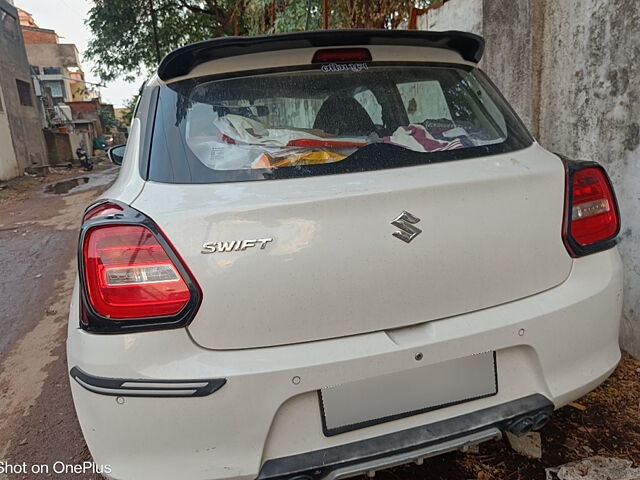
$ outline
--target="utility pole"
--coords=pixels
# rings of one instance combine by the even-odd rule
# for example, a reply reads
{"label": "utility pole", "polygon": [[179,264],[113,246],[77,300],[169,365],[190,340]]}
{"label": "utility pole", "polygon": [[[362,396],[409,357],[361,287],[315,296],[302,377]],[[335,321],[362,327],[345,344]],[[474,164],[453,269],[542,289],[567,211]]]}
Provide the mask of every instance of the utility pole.
{"label": "utility pole", "polygon": [[152,23],[153,37],[154,44],[156,56],[156,63],[160,63],[161,59],[161,55],[159,41],[157,26],[157,17],[154,5],[154,0],[149,0],[149,6]]}

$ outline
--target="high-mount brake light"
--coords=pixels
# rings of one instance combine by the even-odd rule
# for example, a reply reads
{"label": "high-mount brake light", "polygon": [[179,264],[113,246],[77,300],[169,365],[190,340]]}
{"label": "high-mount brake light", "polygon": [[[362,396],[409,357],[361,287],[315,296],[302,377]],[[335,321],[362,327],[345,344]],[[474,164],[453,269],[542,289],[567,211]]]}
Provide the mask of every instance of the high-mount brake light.
{"label": "high-mount brake light", "polygon": [[83,290],[83,310],[82,326],[88,330],[104,332],[126,331],[176,327],[185,325],[195,314],[201,298],[200,290],[182,260],[154,223],[142,214],[126,206],[107,202],[98,205],[87,212],[81,235],[80,256],[81,266],[81,282]]}
{"label": "high-mount brake light", "polygon": [[316,51],[311,62],[314,63],[347,62],[367,62],[372,60],[371,54],[369,50],[365,48],[335,48],[333,49],[323,49]]}
{"label": "high-mount brake light", "polygon": [[565,159],[566,173],[566,186],[565,225],[563,237],[568,250],[575,257],[584,255],[609,248],[615,244],[615,240],[620,228],[619,212],[614,192],[609,179],[603,167],[593,162],[573,162]]}

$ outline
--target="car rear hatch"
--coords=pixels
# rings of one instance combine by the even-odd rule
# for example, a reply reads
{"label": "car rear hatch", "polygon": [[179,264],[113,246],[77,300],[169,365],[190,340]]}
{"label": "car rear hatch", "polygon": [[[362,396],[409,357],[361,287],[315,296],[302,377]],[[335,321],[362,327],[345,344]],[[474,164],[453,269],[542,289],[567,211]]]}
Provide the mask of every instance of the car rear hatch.
{"label": "car rear hatch", "polygon": [[[531,295],[559,284],[567,277],[572,264],[560,238],[564,186],[562,163],[536,146],[514,156],[507,154],[457,162],[363,173],[277,181],[187,186],[149,183],[134,205],[157,221],[184,259],[203,290],[203,303],[189,330],[196,342],[206,347],[223,349],[254,347],[316,340],[400,327],[477,310]],[[421,220],[414,226],[423,231],[407,244],[392,234],[400,229],[390,223],[405,210]],[[270,243],[240,251],[201,253],[203,244],[272,238]]]}
{"label": "car rear hatch", "polygon": [[248,348],[310,341],[391,329],[453,316],[526,297],[558,285],[568,277],[572,262],[561,240],[564,198],[564,169],[561,161],[535,144],[509,107],[482,74],[458,57],[459,65],[384,62],[374,47],[367,48],[371,57],[313,65],[311,52],[306,65],[233,75],[205,71],[160,87],[147,184],[132,206],[154,219],[178,251],[203,291],[202,305],[188,328],[196,343],[212,349]]}

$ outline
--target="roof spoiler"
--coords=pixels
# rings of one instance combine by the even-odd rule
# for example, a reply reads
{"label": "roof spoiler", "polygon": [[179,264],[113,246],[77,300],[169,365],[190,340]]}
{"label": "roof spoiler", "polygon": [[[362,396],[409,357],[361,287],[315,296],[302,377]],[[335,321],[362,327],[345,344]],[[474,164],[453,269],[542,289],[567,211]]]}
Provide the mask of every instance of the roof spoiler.
{"label": "roof spoiler", "polygon": [[158,76],[165,81],[187,74],[194,68],[202,63],[227,57],[272,51],[302,48],[361,45],[393,45],[431,47],[453,50],[461,55],[464,60],[476,63],[480,62],[484,49],[484,38],[468,32],[452,31],[439,32],[414,30],[382,30],[354,29],[352,30],[321,30],[261,36],[238,36],[221,37],[187,45],[171,52],[162,60],[158,69]]}

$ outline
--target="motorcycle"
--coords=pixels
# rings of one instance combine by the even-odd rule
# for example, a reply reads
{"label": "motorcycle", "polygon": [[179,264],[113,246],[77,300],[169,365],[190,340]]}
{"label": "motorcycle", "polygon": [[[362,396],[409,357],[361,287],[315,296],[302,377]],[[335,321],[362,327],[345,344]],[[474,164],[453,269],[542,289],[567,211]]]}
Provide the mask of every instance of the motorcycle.
{"label": "motorcycle", "polygon": [[89,158],[85,149],[81,147],[77,149],[76,150],[76,154],[81,164],[85,171],[90,171],[93,169],[93,165]]}

